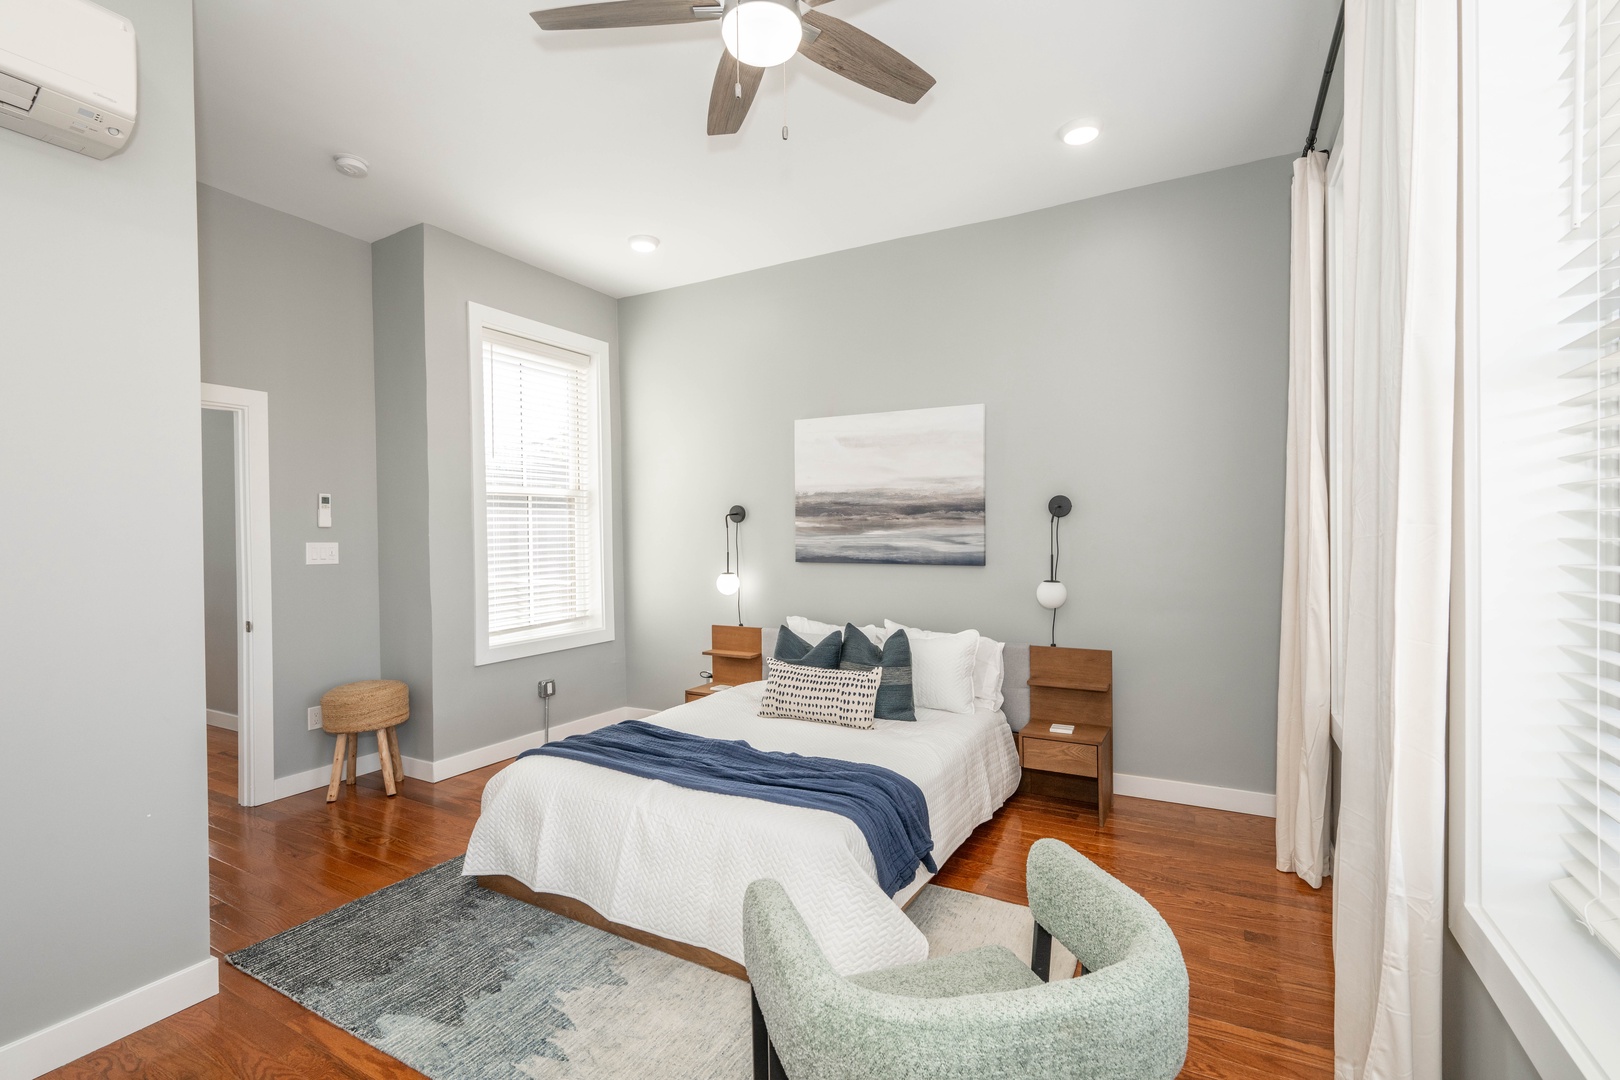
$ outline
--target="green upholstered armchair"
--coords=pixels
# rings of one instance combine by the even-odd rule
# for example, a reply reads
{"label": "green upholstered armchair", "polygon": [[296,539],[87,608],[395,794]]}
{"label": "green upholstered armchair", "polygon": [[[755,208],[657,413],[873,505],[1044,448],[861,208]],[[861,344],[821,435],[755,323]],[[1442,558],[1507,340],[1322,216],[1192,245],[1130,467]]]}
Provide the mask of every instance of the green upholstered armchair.
{"label": "green upholstered armchair", "polygon": [[[1188,978],[1178,942],[1164,920],[1143,898],[1057,839],[1042,839],[1032,847],[1027,863],[1027,890],[1036,925],[1034,966],[1039,976],[1004,947],[996,946],[846,978],[833,971],[779,882],[756,880],[747,891],[744,913],[745,960],[754,993],[755,1076],[799,1080],[1057,1080],[1168,1080],[1178,1074],[1186,1057],[1188,1027]],[[1043,982],[1054,936],[1081,960],[1084,976],[1051,984]]]}

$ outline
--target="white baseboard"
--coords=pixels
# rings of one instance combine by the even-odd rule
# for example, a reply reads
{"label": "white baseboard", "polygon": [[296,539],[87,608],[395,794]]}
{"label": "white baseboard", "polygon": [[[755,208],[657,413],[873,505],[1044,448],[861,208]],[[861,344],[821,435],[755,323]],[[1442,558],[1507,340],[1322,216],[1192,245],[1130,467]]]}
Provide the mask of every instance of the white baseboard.
{"label": "white baseboard", "polygon": [[[505,741],[455,755],[430,763],[422,763],[430,774],[419,777],[435,783],[515,756],[525,750],[537,747],[544,742],[544,731],[535,731]],[[625,706],[553,726],[551,730],[552,740],[599,729],[625,720],[645,718],[657,711]],[[407,775],[417,775],[411,772],[407,762]]]}
{"label": "white baseboard", "polygon": [[213,956],[90,1009],[0,1047],[0,1080],[30,1080],[108,1045],[132,1033],[217,994],[218,990],[218,964]]}
{"label": "white baseboard", "polygon": [[210,708],[206,710],[208,725],[234,731],[238,730],[238,716],[234,713],[230,713]]}
{"label": "white baseboard", "polygon": [[[403,755],[401,764],[407,777],[434,783],[513,757],[525,750],[541,745],[544,740],[544,731],[536,731],[436,761],[428,761]],[[622,707],[556,725],[551,730],[552,739],[599,729],[627,719],[639,719],[653,714],[656,710]],[[277,800],[328,786],[331,773],[328,765],[276,779],[273,796]],[[356,766],[357,775],[381,770],[377,752],[359,755]]]}
{"label": "white baseboard", "polygon": [[1270,794],[1127,774],[1116,774],[1114,778],[1114,792],[1120,795],[1267,817],[1275,817],[1275,796]]}

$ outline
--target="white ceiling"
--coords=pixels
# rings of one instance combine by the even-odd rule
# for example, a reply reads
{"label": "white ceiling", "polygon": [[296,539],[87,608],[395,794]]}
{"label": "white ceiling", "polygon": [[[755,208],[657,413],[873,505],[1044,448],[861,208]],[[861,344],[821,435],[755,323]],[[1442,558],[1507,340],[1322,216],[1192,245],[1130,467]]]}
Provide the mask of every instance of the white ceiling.
{"label": "white ceiling", "polygon": [[[560,6],[551,0],[195,0],[200,177],[205,183],[369,241],[424,221],[619,297],[900,237],[1004,216],[1298,150],[1302,145],[1338,6],[1337,0],[1165,0],[840,0],[822,9],[878,37],[932,72],[939,84],[915,107],[891,101],[797,57],[772,72],[739,136],[705,136],[706,102],[721,49],[717,23],[543,34],[527,15],[532,6]],[[1080,116],[1103,120],[1103,137],[1078,150],[1056,140],[1059,127]],[[366,180],[345,179],[330,164],[337,152],[358,154],[373,166]],[[657,235],[664,245],[651,257],[632,254],[625,239],[640,232]],[[780,139],[785,106],[792,138]]]}

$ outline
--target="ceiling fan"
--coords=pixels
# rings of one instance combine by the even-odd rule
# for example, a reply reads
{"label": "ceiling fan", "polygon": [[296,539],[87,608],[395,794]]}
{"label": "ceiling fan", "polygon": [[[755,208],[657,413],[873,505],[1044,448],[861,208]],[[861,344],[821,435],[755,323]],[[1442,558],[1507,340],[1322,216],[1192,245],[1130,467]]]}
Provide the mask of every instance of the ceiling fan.
{"label": "ceiling fan", "polygon": [[596,29],[719,21],[724,46],[711,93],[708,115],[708,135],[734,134],[740,129],[760,86],[765,69],[783,64],[797,53],[850,80],[908,104],[916,104],[935,84],[935,78],[900,53],[850,24],[814,10],[831,0],[803,0],[809,9],[801,12],[800,0],[727,0],[694,4],[692,0],[609,0],[532,12],[532,16],[543,31]]}

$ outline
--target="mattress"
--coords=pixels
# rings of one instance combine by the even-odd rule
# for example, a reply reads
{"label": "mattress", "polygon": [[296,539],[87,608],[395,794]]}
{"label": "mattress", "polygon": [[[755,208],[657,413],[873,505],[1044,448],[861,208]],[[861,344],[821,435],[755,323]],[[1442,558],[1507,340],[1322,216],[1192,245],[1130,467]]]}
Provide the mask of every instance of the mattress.
{"label": "mattress", "polygon": [[[611,921],[707,949],[742,964],[742,900],[749,882],[772,877],[783,884],[834,968],[844,974],[920,961],[927,957],[927,942],[901,909],[929,876],[919,866],[918,879],[891,900],[877,884],[875,864],[862,832],[848,819],[835,813],[691,790],[561,758],[537,755],[514,763],[489,780],[469,846],[463,873],[511,876],[535,891],[563,895],[583,902]],[[647,722],[712,738],[743,739],[758,749],[844,759],[886,767],[916,782],[926,799],[938,866],[1018,788],[1019,768],[1010,729],[1000,711],[958,715],[918,709],[916,723],[881,720],[869,731],[757,716],[763,682],[728,689],[648,718]]]}

